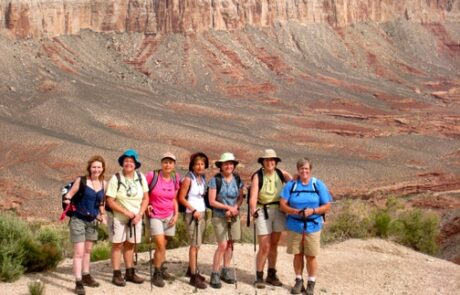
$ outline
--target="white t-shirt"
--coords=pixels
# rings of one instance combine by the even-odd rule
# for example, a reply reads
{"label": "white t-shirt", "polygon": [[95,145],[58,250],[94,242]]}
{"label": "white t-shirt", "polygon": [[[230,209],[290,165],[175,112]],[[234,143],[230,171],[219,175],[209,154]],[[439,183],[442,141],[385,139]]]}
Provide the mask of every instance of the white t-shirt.
{"label": "white t-shirt", "polygon": [[[206,182],[203,176],[200,176],[200,179],[201,183],[198,183],[198,181],[194,173],[191,172],[186,175],[191,178],[190,187],[188,194],[187,200],[193,207],[196,210],[200,212],[204,212],[206,209],[204,198],[204,197],[206,190]],[[187,207],[186,212],[187,213],[192,213],[193,210],[188,209]]]}

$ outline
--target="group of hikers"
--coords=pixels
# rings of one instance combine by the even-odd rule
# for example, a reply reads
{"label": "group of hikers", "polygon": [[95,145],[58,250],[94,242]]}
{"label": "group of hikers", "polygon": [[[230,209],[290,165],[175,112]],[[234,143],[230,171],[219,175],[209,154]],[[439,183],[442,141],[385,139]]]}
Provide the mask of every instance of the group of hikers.
{"label": "group of hikers", "polygon": [[[85,294],[85,286],[96,287],[100,284],[90,275],[90,256],[93,244],[97,239],[97,227],[99,222],[107,223],[111,250],[111,262],[113,269],[112,283],[117,286],[125,286],[128,281],[139,285],[145,280],[136,274],[134,259],[135,244],[141,243],[143,219],[146,215],[146,229],[155,244],[155,252],[151,264],[151,283],[158,287],[165,287],[165,280],[172,278],[164,265],[168,238],[175,235],[175,226],[181,211],[185,211],[185,221],[189,242],[189,261],[186,275],[190,278],[190,285],[203,290],[207,287],[206,278],[199,272],[197,260],[206,225],[206,209],[211,207],[213,225],[217,246],[214,255],[209,284],[212,288],[222,288],[222,282],[233,284],[237,282],[235,266],[231,267],[234,241],[241,239],[240,209],[244,200],[244,183],[235,170],[239,162],[231,152],[225,152],[214,163],[220,171],[207,182],[204,173],[209,167],[209,159],[203,152],[191,154],[188,171],[182,179],[175,169],[176,157],[169,151],[161,156],[161,169],[148,172],[145,176],[138,170],[141,166],[138,153],[130,148],[117,159],[122,169],[106,181],[105,176],[105,159],[97,154],[88,160],[85,176],[77,178],[62,201],[73,209],[69,223],[71,241],[74,245],[73,270],[76,281],[75,294]],[[297,160],[297,173],[293,176],[286,171],[280,169],[276,166],[281,160],[273,149],[266,149],[258,159],[261,168],[253,174],[248,192],[250,213],[258,240],[254,287],[263,289],[266,284],[282,286],[276,271],[278,247],[282,231],[288,230],[287,253],[294,255],[293,262],[295,281],[291,294],[313,294],[318,265],[316,258],[319,253],[321,232],[324,214],[330,209],[331,196],[323,181],[311,176],[312,164],[308,157]],[[305,264],[308,276],[306,289],[302,275]],[[121,269],[122,256],[126,270],[123,277]],[[267,275],[264,280],[264,269],[268,261]]]}

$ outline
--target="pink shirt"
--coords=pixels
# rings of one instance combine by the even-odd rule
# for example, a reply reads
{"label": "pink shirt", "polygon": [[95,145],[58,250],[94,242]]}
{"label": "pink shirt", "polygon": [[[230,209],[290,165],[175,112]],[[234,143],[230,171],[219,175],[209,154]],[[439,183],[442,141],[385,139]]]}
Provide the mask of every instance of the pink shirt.
{"label": "pink shirt", "polygon": [[[176,183],[173,182],[173,178],[166,180],[162,177],[162,173],[160,170],[160,175],[158,176],[158,180],[154,188],[149,194],[149,204],[152,208],[151,212],[150,217],[157,218],[166,218],[174,214],[174,200],[176,196],[178,190],[180,186],[180,176],[176,171]],[[149,185],[153,179],[153,173],[151,170],[146,176],[147,182]]]}

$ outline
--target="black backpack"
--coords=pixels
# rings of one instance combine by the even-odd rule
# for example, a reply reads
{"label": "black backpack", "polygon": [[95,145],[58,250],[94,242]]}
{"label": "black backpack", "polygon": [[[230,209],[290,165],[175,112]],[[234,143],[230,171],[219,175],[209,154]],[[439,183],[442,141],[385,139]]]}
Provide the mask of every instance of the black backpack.
{"label": "black backpack", "polygon": [[[121,176],[119,172],[118,171],[115,175],[117,179],[117,192],[119,191],[120,187],[123,183],[121,181]],[[106,201],[107,201],[107,197],[106,195],[104,199],[105,207],[105,211],[108,212],[113,212],[113,211],[108,205]],[[137,171],[135,171],[138,177],[138,180],[141,185],[141,187],[143,186],[142,177],[140,172],[136,170]]]}
{"label": "black backpack", "polygon": [[63,211],[60,219],[62,220],[66,217],[64,216],[72,217],[77,210],[77,204],[79,203],[83,196],[86,186],[86,176],[80,176],[80,183],[78,191],[75,194],[71,199],[69,204],[64,203],[66,194],[69,192],[74,183],[74,181],[67,183],[61,190],[61,203]]}
{"label": "black backpack", "polygon": [[[263,185],[263,176],[264,176],[263,172],[263,168],[259,168],[251,177],[251,182],[252,184],[252,180],[256,174],[258,177],[258,191],[260,191]],[[251,187],[248,188],[247,207],[247,219],[246,224],[248,228],[250,225],[250,195]],[[275,171],[283,184],[285,183],[285,180],[283,172],[279,169],[275,167]],[[260,205],[280,204],[279,203],[279,201],[278,201],[267,204],[263,204],[259,202],[257,203]],[[264,215],[268,215],[267,211],[266,207],[264,207]]]}

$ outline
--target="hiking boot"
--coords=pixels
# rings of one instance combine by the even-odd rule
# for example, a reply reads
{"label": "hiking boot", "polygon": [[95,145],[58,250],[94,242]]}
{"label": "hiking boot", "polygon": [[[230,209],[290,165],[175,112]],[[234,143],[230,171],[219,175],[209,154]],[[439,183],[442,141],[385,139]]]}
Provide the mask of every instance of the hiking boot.
{"label": "hiking boot", "polygon": [[215,272],[212,272],[211,275],[210,282],[210,286],[217,289],[221,288],[222,286],[220,279],[219,273]]}
{"label": "hiking boot", "polygon": [[297,278],[295,280],[295,284],[293,288],[291,290],[291,294],[299,294],[305,291],[305,288],[303,283],[303,279]]}
{"label": "hiking boot", "polygon": [[197,288],[198,289],[206,289],[207,287],[206,283],[200,278],[198,274],[192,274],[190,280],[189,284]]}
{"label": "hiking boot", "polygon": [[282,286],[282,284],[278,277],[277,278],[276,271],[277,273],[276,269],[269,268],[268,270],[267,277],[265,281],[268,284],[275,286]]}
{"label": "hiking boot", "polygon": [[120,270],[114,270],[113,273],[112,283],[117,286],[124,287],[126,284],[126,282],[122,276],[122,274]]}
{"label": "hiking boot", "polygon": [[306,294],[309,295],[313,295],[314,293],[315,281],[308,281],[307,284]]}
{"label": "hiking boot", "polygon": [[259,272],[257,270],[256,275],[256,281],[254,283],[255,287],[259,289],[261,289],[265,288],[265,284],[263,278],[263,271]]}
{"label": "hiking boot", "polygon": [[168,272],[167,271],[167,267],[163,265],[165,264],[163,263],[160,269],[161,271],[162,276],[164,280],[171,281],[175,280],[174,279],[174,276]]}
{"label": "hiking boot", "polygon": [[[190,266],[187,268],[186,277],[187,277],[191,278],[192,274]],[[197,274],[200,279],[200,280],[205,281],[205,277],[200,274],[199,269],[197,269]]]}
{"label": "hiking boot", "polygon": [[82,278],[82,282],[84,286],[93,287],[99,287],[100,284],[96,281],[94,279],[90,274],[83,274]]}
{"label": "hiking boot", "polygon": [[233,272],[228,268],[223,267],[220,274],[220,279],[226,283],[230,284],[234,284],[236,281],[234,277],[233,276]]}
{"label": "hiking boot", "polygon": [[127,268],[126,271],[125,276],[125,280],[136,284],[142,284],[144,281],[144,279],[138,276],[137,275],[134,268]]}
{"label": "hiking boot", "polygon": [[153,274],[152,280],[152,284],[153,284],[158,287],[163,287],[165,286],[165,282],[164,282],[162,274],[161,269],[157,268],[155,268],[155,270]]}
{"label": "hiking boot", "polygon": [[85,291],[84,286],[82,282],[83,281],[76,281],[75,291],[74,289],[75,294],[81,295],[85,295]]}

